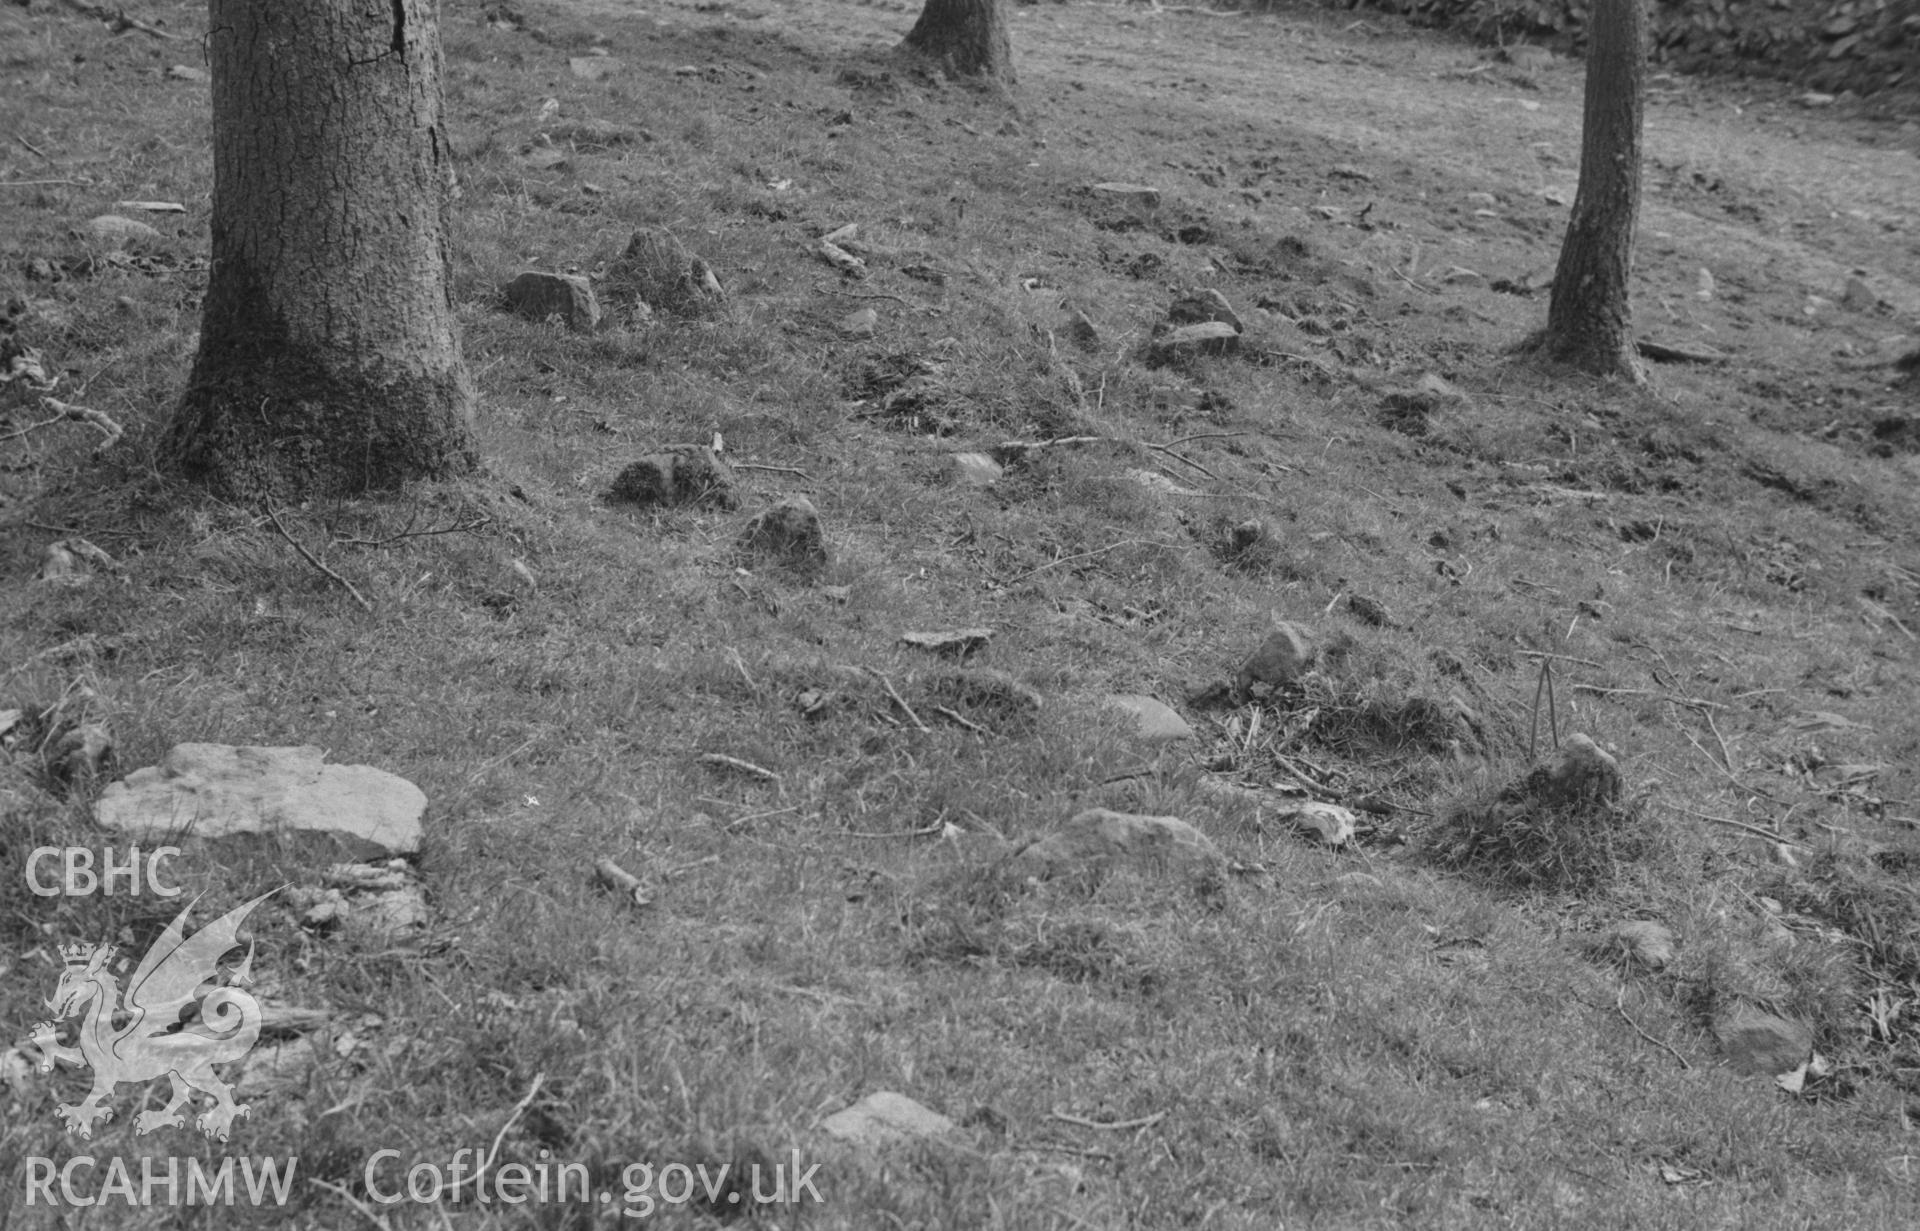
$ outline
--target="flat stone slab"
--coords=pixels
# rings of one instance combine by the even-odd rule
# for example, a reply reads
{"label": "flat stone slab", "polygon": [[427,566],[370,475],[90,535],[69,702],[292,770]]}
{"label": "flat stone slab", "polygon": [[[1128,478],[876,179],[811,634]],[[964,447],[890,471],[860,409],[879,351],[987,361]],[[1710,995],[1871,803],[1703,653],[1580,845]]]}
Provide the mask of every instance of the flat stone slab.
{"label": "flat stone slab", "polygon": [[1195,732],[1185,719],[1170,707],[1153,697],[1139,694],[1116,694],[1103,698],[1103,705],[1128,713],[1134,718],[1137,735],[1146,742],[1155,743],[1173,742],[1193,737]]}
{"label": "flat stone slab", "polygon": [[417,786],[398,776],[370,766],[325,765],[325,752],[317,746],[271,747],[186,743],[173,747],[157,766],[140,769],[105,787],[97,805],[96,818],[103,827],[139,841],[310,831],[339,835],[391,855],[418,852],[427,798]]}
{"label": "flat stone slab", "polygon": [[1204,834],[1180,818],[1120,813],[1099,807],[1078,813],[1058,829],[1030,843],[1012,856],[1012,866],[1022,874],[1045,877],[1071,869],[1125,860],[1178,865],[1204,870],[1215,868],[1223,861],[1219,851]]}
{"label": "flat stone slab", "polygon": [[888,1091],[877,1091],[821,1121],[821,1129],[830,1135],[858,1146],[875,1147],[918,1138],[937,1136],[951,1130],[955,1126],[950,1119],[899,1093]]}

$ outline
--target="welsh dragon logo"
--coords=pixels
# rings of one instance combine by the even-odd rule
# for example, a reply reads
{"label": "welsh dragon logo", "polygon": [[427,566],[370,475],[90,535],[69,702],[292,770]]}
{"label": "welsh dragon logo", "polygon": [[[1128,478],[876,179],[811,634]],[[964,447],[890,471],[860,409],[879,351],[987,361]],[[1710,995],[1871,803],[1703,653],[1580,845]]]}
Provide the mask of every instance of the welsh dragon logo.
{"label": "welsh dragon logo", "polygon": [[[185,924],[197,898],[186,906],[148,950],[129,979],[124,996],[112,968],[117,946],[84,944],[61,946],[65,967],[48,1005],[55,1018],[35,1025],[30,1040],[41,1054],[40,1072],[51,1072],[56,1061],[94,1070],[93,1088],[82,1102],[56,1108],[69,1131],[90,1139],[96,1121],[108,1122],[115,1113],[106,1102],[120,1083],[170,1077],[173,1095],[164,1109],[141,1111],[134,1122],[137,1134],[183,1125],[182,1109],[199,1090],[215,1102],[195,1123],[207,1137],[227,1141],[234,1118],[248,1114],[249,1106],[232,1102],[232,1086],[216,1077],[212,1066],[244,1057],[259,1037],[260,1005],[249,993],[219,984],[221,956],[238,946],[237,934],[246,917],[275,890],[241,905],[186,937]],[[75,1048],[57,1043],[58,1022],[83,1014]],[[232,981],[251,983],[252,944]],[[197,1004],[198,1019],[182,1025],[182,1012]]]}

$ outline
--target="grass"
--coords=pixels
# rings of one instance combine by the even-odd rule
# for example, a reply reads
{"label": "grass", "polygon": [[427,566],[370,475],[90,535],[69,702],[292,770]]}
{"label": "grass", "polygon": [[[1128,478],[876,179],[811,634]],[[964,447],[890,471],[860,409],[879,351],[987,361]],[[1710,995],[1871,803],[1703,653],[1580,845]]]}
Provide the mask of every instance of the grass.
{"label": "grass", "polygon": [[[28,399],[0,401],[0,708],[23,711],[0,768],[0,866],[17,870],[37,846],[104,845],[89,816],[98,781],[48,779],[39,749],[82,684],[125,773],[184,741],[308,744],[409,777],[432,801],[419,872],[432,922],[414,933],[309,928],[277,901],[257,914],[259,997],[333,1015],[224,1148],[182,1131],[133,1136],[131,1088],[93,1143],[65,1138],[52,1109],[81,1091],[74,1070],[0,1086],[0,1227],[56,1225],[20,1203],[28,1157],[299,1156],[292,1210],[96,1210],[98,1226],[582,1226],[582,1206],[353,1205],[374,1151],[444,1166],[461,1147],[586,1166],[595,1188],[624,1194],[630,1165],[817,1160],[824,1204],[767,1216],[805,1226],[1902,1227],[1916,1218],[1915,685],[1920,593],[1911,462],[1875,424],[1911,412],[1912,379],[1842,363],[1913,327],[1910,311],[1807,316],[1805,272],[1867,265],[1897,300],[1918,276],[1890,130],[1872,115],[1808,116],[1716,83],[1666,82],[1650,153],[1713,137],[1724,100],[1808,129],[1781,157],[1854,153],[1867,221],[1829,211],[1820,186],[1727,162],[1716,191],[1654,187],[1635,300],[1644,331],[1737,351],[1729,368],[1665,368],[1647,393],[1544,374],[1504,355],[1545,310],[1486,281],[1551,263],[1564,211],[1525,191],[1577,138],[1578,72],[1543,78],[1541,116],[1499,102],[1469,47],[1302,14],[1212,21],[1083,7],[1018,10],[1019,109],[886,56],[911,13],[827,3],[702,9],[446,4],[447,90],[459,171],[455,295],[482,406],[483,475],[396,496],[278,510],[286,530],[373,604],[367,613],[254,511],[213,504],[154,471],[152,449],[193,354],[209,207],[204,89],[161,75],[192,49],[62,11],[6,10],[7,126],[31,143],[0,158],[9,206],[4,258],[21,336],[128,435],[96,459],[84,424],[41,427]],[[1488,875],[1447,861],[1445,821],[1523,781],[1541,655],[1554,656],[1559,732],[1589,734],[1619,759],[1637,843],[1582,848],[1582,876],[1514,886],[1542,831],[1521,830]],[[668,227],[727,287],[720,311],[616,319],[589,337],[501,313],[497,288],[524,267],[596,269],[641,226]],[[177,909],[147,897],[34,898],[0,875],[0,1016],[10,1040],[40,1018],[65,942],[153,937]],[[1030,886],[1005,870],[1008,852],[1088,806],[1185,817],[1209,833],[1231,869],[1218,881],[1129,866]],[[739,469],[740,509],[641,510],[606,495],[635,456],[720,434]],[[1719,1065],[1712,1022],[1742,1004],[1805,1022],[1832,1070],[1798,1097]],[[171,862],[200,919],[279,885],[318,886],[328,859],[292,847],[220,845]],[[1242,354],[1149,368],[1148,331],[1186,285],[1216,286],[1248,322]],[[873,1156],[829,1143],[819,1120],[877,1089],[904,1092],[956,1122],[949,1137]],[[1299,686],[1237,707],[1184,704],[1237,668],[1276,618],[1309,628],[1323,656]],[[745,519],[787,493],[822,510],[833,558],[815,575],[758,567],[734,552]],[[1381,802],[1349,849],[1328,851],[1200,784],[1206,774],[1287,798]],[[184,203],[142,259],[107,261],[69,231],[130,198]],[[1098,700],[1146,692],[1186,710],[1196,742],[1143,747]],[[1660,919],[1681,938],[1665,970],[1625,965],[1599,940],[1625,919]],[[80,535],[119,566],[73,588],[31,581],[47,542]],[[962,664],[899,643],[903,631],[985,626],[995,635]],[[1086,186],[1138,178],[1167,196],[1154,219],[1105,212]],[[809,247],[851,221],[870,276],[845,280]],[[1008,472],[989,490],[956,482],[949,453],[997,450]],[[602,83],[570,78],[564,60],[602,45],[627,67]],[[602,856],[643,878],[647,908],[595,885]],[[196,31],[200,10],[166,1],[140,17]],[[1455,152],[1434,145],[1421,109],[1460,119]],[[872,340],[838,330],[855,307],[880,311]],[[1781,258],[1751,217],[1784,220]],[[1690,297],[1711,264],[1721,297]],[[716,1216],[659,1204],[663,1222]]]}

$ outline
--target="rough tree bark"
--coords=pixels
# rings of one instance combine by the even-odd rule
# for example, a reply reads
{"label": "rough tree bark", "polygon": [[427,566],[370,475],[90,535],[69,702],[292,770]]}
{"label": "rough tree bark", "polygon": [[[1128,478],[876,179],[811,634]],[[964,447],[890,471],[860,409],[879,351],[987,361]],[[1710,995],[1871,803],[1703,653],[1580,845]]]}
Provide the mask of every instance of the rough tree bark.
{"label": "rough tree bark", "polygon": [[1631,308],[1628,282],[1640,191],[1646,35],[1644,0],[1598,0],[1594,7],[1586,76],[1582,149],[1578,189],[1553,282],[1547,327],[1540,344],[1543,356],[1597,374],[1644,379],[1631,336]]}
{"label": "rough tree bark", "polygon": [[902,46],[940,61],[954,76],[985,77],[1008,87],[1015,84],[1010,38],[1003,0],[927,0],[920,16]]}
{"label": "rough tree bark", "polygon": [[210,0],[214,163],[212,259],[197,360],[167,433],[164,453],[179,471],[227,497],[249,501],[353,494],[468,470],[477,462],[472,432],[473,390],[463,359],[449,291],[447,143],[443,128],[437,0]]}

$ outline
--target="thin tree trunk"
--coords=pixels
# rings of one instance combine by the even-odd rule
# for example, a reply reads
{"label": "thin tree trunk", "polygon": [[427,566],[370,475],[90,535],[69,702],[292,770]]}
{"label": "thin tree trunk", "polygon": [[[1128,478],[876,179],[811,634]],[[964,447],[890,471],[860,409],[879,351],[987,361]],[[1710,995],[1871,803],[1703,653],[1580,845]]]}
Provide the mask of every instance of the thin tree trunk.
{"label": "thin tree trunk", "polygon": [[211,267],[199,349],[189,384],[169,428],[165,453],[180,471],[231,498],[252,500],[355,493],[470,469],[477,462],[472,433],[473,396],[450,299],[447,221],[448,145],[442,128],[437,0],[210,0],[214,167]]}
{"label": "thin tree trunk", "polygon": [[1645,63],[1645,0],[1598,0],[1593,12],[1585,91],[1583,138],[1578,190],[1554,279],[1542,352],[1549,358],[1593,373],[1643,379],[1632,343],[1629,279],[1640,189]]}
{"label": "thin tree trunk", "polygon": [[1010,38],[1003,0],[927,0],[922,13],[902,45],[938,60],[955,76],[986,77],[1009,87],[1015,84]]}

